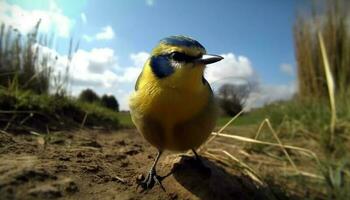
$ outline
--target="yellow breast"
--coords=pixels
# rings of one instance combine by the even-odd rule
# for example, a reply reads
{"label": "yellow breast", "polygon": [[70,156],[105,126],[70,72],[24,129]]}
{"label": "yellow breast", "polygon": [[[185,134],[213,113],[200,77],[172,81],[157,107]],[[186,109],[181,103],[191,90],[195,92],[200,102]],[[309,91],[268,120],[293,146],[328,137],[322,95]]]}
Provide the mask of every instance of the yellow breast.
{"label": "yellow breast", "polygon": [[140,77],[138,90],[130,97],[130,108],[136,108],[138,112],[144,115],[148,115],[157,120],[162,122],[166,126],[170,126],[178,122],[185,121],[199,112],[207,105],[209,97],[211,93],[209,86],[202,83],[202,75],[204,69],[200,67],[196,68],[179,70],[172,75],[163,79],[156,78],[152,71],[147,62],[142,73],[142,77]]}

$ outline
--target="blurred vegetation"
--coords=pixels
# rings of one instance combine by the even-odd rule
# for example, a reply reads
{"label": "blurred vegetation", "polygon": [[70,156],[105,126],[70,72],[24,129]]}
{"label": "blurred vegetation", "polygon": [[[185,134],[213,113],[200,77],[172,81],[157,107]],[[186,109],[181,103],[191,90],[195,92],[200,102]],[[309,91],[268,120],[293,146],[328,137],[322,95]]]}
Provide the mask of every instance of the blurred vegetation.
{"label": "blurred vegetation", "polygon": [[[318,191],[313,194],[308,194],[310,199],[318,198],[325,199],[350,199],[350,81],[350,2],[345,0],[326,1],[315,1],[311,10],[299,14],[294,26],[294,36],[297,66],[298,92],[295,98],[289,101],[276,102],[243,114],[235,121],[233,125],[255,125],[253,133],[243,132],[249,136],[263,141],[276,142],[270,131],[263,129],[258,139],[255,131],[258,130],[258,125],[268,118],[274,127],[278,135],[284,143],[290,144],[309,149],[316,153],[320,160],[314,168],[312,173],[322,175],[322,182],[309,186],[305,185],[305,177],[296,178],[297,185],[303,185]],[[283,156],[276,154],[272,155],[271,146],[256,144],[247,146],[248,151],[263,153],[284,160]],[[219,120],[219,125],[223,125],[229,121],[231,117],[224,117]],[[311,163],[299,163],[299,167],[307,167]],[[325,43],[325,48],[321,51],[321,42]],[[331,74],[326,72],[328,64]],[[300,159],[296,156],[292,156],[295,161]],[[316,195],[319,191],[323,195]],[[331,75],[331,79],[326,77]]]}
{"label": "blurred vegetation", "polygon": [[117,112],[119,112],[119,105],[117,99],[112,95],[108,95],[106,94],[101,97],[101,103],[104,107],[108,108]]}
{"label": "blurred vegetation", "polygon": [[300,14],[297,19],[294,26],[295,50],[298,69],[298,89],[300,98],[315,98],[315,99],[328,96],[327,86],[327,82],[325,78],[325,72],[323,66],[323,58],[321,53],[320,44],[317,36],[318,32],[322,33],[329,60],[329,62],[335,83],[336,93],[338,97],[343,97],[349,94],[350,86],[350,41],[349,14],[350,2],[345,0],[329,0],[325,1],[316,1],[312,11]]}
{"label": "blurred vegetation", "polygon": [[246,88],[246,85],[242,85],[224,84],[219,89],[217,96],[217,100],[221,109],[228,115],[232,117],[234,116],[242,110],[244,106],[245,101],[249,95],[249,91],[247,86]]}
{"label": "blurred vegetation", "polygon": [[250,93],[251,89],[248,84],[236,84],[238,85],[230,84],[224,84],[219,88],[218,93],[216,96],[218,102],[221,109],[228,115],[233,117],[234,116],[240,112],[243,108],[248,97]]}
{"label": "blurred vegetation", "polygon": [[64,130],[81,126],[94,128],[95,127],[112,129],[119,128],[119,118],[118,114],[97,104],[84,103],[71,98],[51,95],[38,95],[28,90],[15,93],[5,90],[0,90],[0,125],[2,130],[27,131],[38,131],[45,132],[49,130]]}
{"label": "blurred vegetation", "polygon": [[116,112],[119,112],[119,105],[117,100],[114,95],[109,95],[105,94],[100,97],[96,92],[91,89],[87,88],[89,89],[82,90],[78,98],[80,100],[78,101],[90,103],[99,104],[99,105],[112,110]]}
{"label": "blurred vegetation", "polygon": [[91,89],[87,88],[89,89],[86,89],[82,91],[81,92],[78,98],[80,101],[85,102],[92,103],[96,103],[100,101],[100,99],[96,92]]}
{"label": "blurred vegetation", "polygon": [[[24,90],[29,90],[37,94],[48,94],[51,90],[58,94],[64,92],[64,89],[68,83],[68,73],[55,75],[53,70],[55,66],[57,58],[49,52],[43,52],[43,47],[51,47],[55,36],[48,37],[45,35],[40,35],[38,31],[40,24],[40,20],[32,31],[25,35],[22,35],[18,30],[4,24],[1,25],[0,30],[0,87]],[[72,45],[72,40],[69,49],[70,57],[71,59]],[[68,71],[69,62],[66,67]],[[78,48],[78,42],[76,48]]]}
{"label": "blurred vegetation", "polygon": [[[57,56],[49,52],[44,52],[42,48],[52,48],[54,36],[49,37],[39,34],[38,31],[40,24],[40,20],[30,33],[23,35],[10,26],[1,25],[0,32],[0,129],[5,131],[10,130],[30,131],[37,130],[44,132],[51,130],[57,130],[71,128],[85,127],[116,128],[120,127],[118,113],[101,105],[101,102],[87,101],[81,101],[67,95],[67,88],[69,84],[69,68],[73,53],[79,48],[79,41],[74,45],[73,39],[70,40],[68,52],[68,57],[64,72],[54,71],[57,63]],[[109,97],[106,105],[111,106]]]}

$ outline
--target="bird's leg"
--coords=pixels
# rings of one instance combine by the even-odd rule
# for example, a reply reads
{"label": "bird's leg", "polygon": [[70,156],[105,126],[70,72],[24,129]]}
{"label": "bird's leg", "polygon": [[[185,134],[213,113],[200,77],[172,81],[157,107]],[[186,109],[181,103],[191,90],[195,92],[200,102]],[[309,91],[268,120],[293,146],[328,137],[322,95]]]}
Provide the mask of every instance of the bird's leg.
{"label": "bird's leg", "polygon": [[210,168],[205,165],[202,160],[199,156],[195,150],[196,149],[191,149],[195,156],[195,157],[194,161],[196,166],[197,166],[197,168],[200,172],[209,176],[210,176],[211,172]]}
{"label": "bird's leg", "polygon": [[204,166],[204,165],[201,158],[200,157],[197,153],[195,149],[191,149],[195,156],[195,160],[198,165],[203,166]]}
{"label": "bird's leg", "polygon": [[145,179],[138,182],[138,186],[137,187],[141,186],[143,190],[144,191],[150,189],[154,186],[155,183],[158,183],[165,192],[165,189],[162,184],[161,182],[163,179],[163,177],[158,176],[156,173],[156,166],[160,157],[162,153],[162,151],[160,150],[158,150],[158,153],[156,158],[146,178]]}
{"label": "bird's leg", "polygon": [[200,162],[201,162],[201,161],[199,156],[195,150],[196,149],[191,149],[195,156],[195,159]]}

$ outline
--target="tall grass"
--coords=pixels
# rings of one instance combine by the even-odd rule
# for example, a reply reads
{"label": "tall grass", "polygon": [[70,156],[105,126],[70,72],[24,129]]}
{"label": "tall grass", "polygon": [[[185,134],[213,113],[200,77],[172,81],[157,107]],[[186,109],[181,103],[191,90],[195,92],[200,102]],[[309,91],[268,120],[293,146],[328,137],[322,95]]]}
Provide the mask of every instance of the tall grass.
{"label": "tall grass", "polygon": [[314,6],[312,11],[299,15],[295,23],[294,28],[295,47],[298,70],[298,81],[299,96],[302,98],[314,98],[327,97],[328,95],[327,83],[325,73],[323,66],[323,57],[321,51],[320,43],[317,36],[318,32],[322,33],[324,40],[324,45],[327,50],[330,65],[334,80],[336,95],[342,98],[346,98],[350,90],[350,37],[349,12],[350,3],[345,0],[328,0],[324,1],[314,1],[320,4]]}
{"label": "tall grass", "polygon": [[[17,90],[29,90],[37,94],[47,94],[50,92],[61,95],[66,93],[69,81],[69,65],[72,58],[73,48],[73,39],[71,39],[69,48],[68,61],[64,72],[58,72],[54,73],[54,67],[56,66],[57,56],[49,52],[42,52],[45,47],[52,48],[54,38],[54,34],[49,35],[39,34],[40,21],[39,20],[35,27],[28,33],[25,36],[13,27],[2,24],[0,28],[0,86],[14,91]],[[77,42],[75,50],[80,46]]]}
{"label": "tall grass", "polygon": [[79,47],[79,42],[75,43],[73,39],[70,40],[66,64],[61,71],[55,69],[58,63],[58,56],[53,49],[54,34],[48,35],[39,33],[40,20],[29,34],[24,35],[13,27],[2,24],[0,28],[0,131],[6,131],[11,130],[24,132],[30,130],[56,130],[77,127],[77,124],[82,124],[87,127],[119,128],[118,114],[97,104],[93,104],[83,103],[67,95],[69,83],[69,70],[72,57]]}
{"label": "tall grass", "polygon": [[51,73],[52,75],[51,69],[48,65],[47,59],[43,58],[41,63],[41,67],[39,69],[38,56],[39,47],[35,47],[36,42],[37,44],[38,30],[40,23],[39,21],[31,32],[24,36],[15,29],[10,26],[1,25],[0,38],[0,76],[1,74],[0,84],[5,87],[9,87],[13,86],[20,87],[16,89],[30,90],[39,94],[46,94],[49,90],[49,84]]}

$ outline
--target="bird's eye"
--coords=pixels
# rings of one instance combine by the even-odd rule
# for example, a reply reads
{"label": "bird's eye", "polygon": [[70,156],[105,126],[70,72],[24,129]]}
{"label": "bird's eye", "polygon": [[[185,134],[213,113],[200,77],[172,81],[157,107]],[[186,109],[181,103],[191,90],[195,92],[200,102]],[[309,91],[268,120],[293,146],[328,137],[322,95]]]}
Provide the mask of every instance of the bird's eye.
{"label": "bird's eye", "polygon": [[172,52],[170,55],[170,56],[174,61],[185,62],[183,61],[187,61],[191,60],[188,58],[190,57],[184,54],[185,53],[176,52]]}

